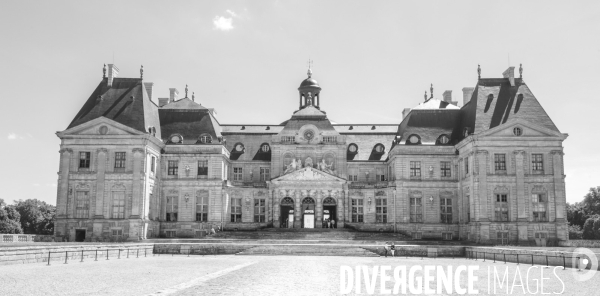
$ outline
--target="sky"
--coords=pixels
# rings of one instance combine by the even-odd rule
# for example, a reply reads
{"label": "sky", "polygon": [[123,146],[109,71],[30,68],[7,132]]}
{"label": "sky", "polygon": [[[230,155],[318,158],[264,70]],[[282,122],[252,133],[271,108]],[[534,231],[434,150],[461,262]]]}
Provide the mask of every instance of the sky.
{"label": "sky", "polygon": [[1,198],[7,201],[34,198],[55,204],[60,139],[54,134],[65,129],[102,79],[102,64],[114,63],[120,70],[119,77],[139,77],[140,65],[144,66],[144,81],[155,82],[153,98],[169,96],[169,88],[176,87],[182,95],[186,84],[201,105],[216,109],[219,122],[233,124],[277,124],[289,118],[298,105],[297,87],[306,76],[307,60],[313,60],[313,76],[323,89],[321,107],[336,123],[400,123],[402,110],[419,104],[432,83],[436,99],[446,90],[452,90],[453,98],[462,104],[462,88],[476,86],[477,64],[481,65],[482,77],[500,77],[508,67],[523,65],[523,78],[561,132],[570,134],[564,143],[567,202],[579,202],[591,187],[600,186],[600,115],[600,98],[594,89],[600,81],[600,1],[222,1],[24,1],[2,0],[0,4],[0,97],[3,101],[0,111]]}

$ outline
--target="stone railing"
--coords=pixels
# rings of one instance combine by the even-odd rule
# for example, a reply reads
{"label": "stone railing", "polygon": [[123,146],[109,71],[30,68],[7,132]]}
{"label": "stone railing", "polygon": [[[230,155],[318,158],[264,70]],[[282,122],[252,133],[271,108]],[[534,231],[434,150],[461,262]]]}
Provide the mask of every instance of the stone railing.
{"label": "stone railing", "polygon": [[230,184],[237,187],[246,187],[261,188],[265,188],[267,187],[266,182],[262,181],[263,182],[253,182],[235,181],[231,181]]}
{"label": "stone railing", "polygon": [[389,185],[387,181],[378,181],[364,182],[354,181],[349,184],[349,188],[356,189],[380,188],[387,188]]}
{"label": "stone railing", "polygon": [[8,243],[31,242],[52,242],[55,236],[51,235],[47,235],[25,234],[0,234],[0,243]]}

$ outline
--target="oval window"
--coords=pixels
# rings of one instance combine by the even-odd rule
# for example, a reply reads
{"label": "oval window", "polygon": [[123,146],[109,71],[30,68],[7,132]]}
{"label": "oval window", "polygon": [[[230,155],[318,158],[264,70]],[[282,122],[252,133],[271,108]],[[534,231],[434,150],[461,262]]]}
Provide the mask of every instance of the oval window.
{"label": "oval window", "polygon": [[384,151],[384,146],[380,144],[379,144],[375,146],[375,151],[378,153],[383,153]]}
{"label": "oval window", "polygon": [[449,139],[448,136],[444,135],[443,134],[440,138],[439,142],[442,144],[447,144],[449,143]]}
{"label": "oval window", "polygon": [[268,144],[265,144],[261,146],[261,151],[267,153],[265,152],[269,152],[270,148]]}
{"label": "oval window", "polygon": [[516,136],[521,136],[522,134],[522,129],[519,127],[515,127],[513,130],[513,134]]}
{"label": "oval window", "polygon": [[348,149],[350,153],[351,152],[352,153],[356,153],[358,149],[356,145],[355,144],[351,144]]}
{"label": "oval window", "polygon": [[181,139],[178,135],[174,135],[173,137],[172,135],[170,141],[173,143],[180,143]]}
{"label": "oval window", "polygon": [[237,144],[235,147],[235,150],[238,152],[242,152],[244,148],[245,147],[241,144]]}
{"label": "oval window", "polygon": [[412,144],[416,144],[420,141],[419,140],[418,136],[414,135],[409,138],[409,142]]}

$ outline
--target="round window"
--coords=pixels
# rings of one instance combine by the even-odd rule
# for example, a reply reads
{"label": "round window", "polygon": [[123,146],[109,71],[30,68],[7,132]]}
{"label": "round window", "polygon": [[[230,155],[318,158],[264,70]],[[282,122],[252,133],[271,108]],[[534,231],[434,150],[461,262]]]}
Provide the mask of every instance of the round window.
{"label": "round window", "polygon": [[352,153],[356,153],[358,149],[356,145],[353,144],[349,146],[349,151]]}
{"label": "round window", "polygon": [[409,142],[412,144],[416,144],[420,141],[419,140],[418,136],[414,135],[409,138]]}
{"label": "round window", "polygon": [[235,147],[235,150],[238,152],[242,152],[244,148],[245,147],[241,144],[237,144]]}
{"label": "round window", "polygon": [[107,134],[108,130],[109,129],[105,126],[101,126],[99,130],[99,132],[102,136],[103,135]]}
{"label": "round window", "polygon": [[378,153],[382,153],[384,152],[384,148],[383,145],[380,144],[375,146],[375,151]]}
{"label": "round window", "polygon": [[516,136],[521,136],[522,134],[522,129],[519,127],[515,127],[513,130],[513,134]]}
{"label": "round window", "polygon": [[171,137],[170,141],[173,143],[179,143],[181,140],[179,136],[177,135],[175,135]]}
{"label": "round window", "polygon": [[310,141],[311,140],[314,138],[314,132],[312,130],[308,130],[304,132],[304,138]]}
{"label": "round window", "polygon": [[267,153],[265,152],[269,152],[270,148],[269,145],[266,144],[262,145],[261,150],[261,151]]}
{"label": "round window", "polygon": [[448,136],[444,135],[443,134],[440,138],[440,143],[443,144],[447,144],[449,143],[449,139]]}

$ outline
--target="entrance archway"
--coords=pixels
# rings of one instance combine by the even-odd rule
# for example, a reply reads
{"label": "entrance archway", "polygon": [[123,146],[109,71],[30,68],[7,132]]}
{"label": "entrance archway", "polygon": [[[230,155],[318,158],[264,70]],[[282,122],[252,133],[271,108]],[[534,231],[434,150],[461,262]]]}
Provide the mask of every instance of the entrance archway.
{"label": "entrance archway", "polygon": [[281,200],[280,207],[280,223],[281,223],[280,227],[283,228],[293,228],[294,222],[294,201],[291,197],[286,197]]}
{"label": "entrance archway", "polygon": [[[330,197],[328,197],[323,200],[323,228],[337,228],[338,219],[337,218],[337,204],[334,198]],[[329,224],[328,221],[336,221],[333,223]]]}
{"label": "entrance archway", "polygon": [[312,197],[307,197],[302,200],[301,215],[302,213],[302,228],[315,228],[315,201]]}

